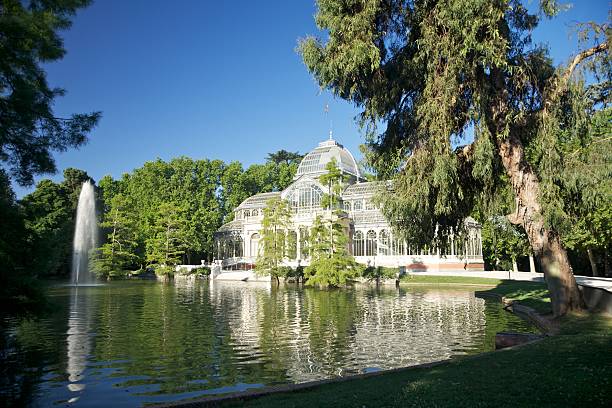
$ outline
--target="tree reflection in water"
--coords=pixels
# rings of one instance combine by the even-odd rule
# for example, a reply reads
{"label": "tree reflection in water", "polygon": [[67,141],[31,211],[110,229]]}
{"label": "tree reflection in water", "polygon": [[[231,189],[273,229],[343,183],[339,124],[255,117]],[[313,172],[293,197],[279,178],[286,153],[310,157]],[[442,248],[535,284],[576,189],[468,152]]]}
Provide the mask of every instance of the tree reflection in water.
{"label": "tree reflection in water", "polygon": [[[33,398],[41,406],[78,398],[76,405],[102,401],[117,407],[152,402],[161,402],[282,383],[307,381],[421,363],[492,349],[492,330],[530,330],[524,322],[505,312],[497,305],[475,297],[472,290],[417,289],[357,287],[353,289],[323,290],[290,286],[272,287],[268,284],[209,282],[162,284],[148,282],[118,282],[106,286],[71,292],[65,288],[54,289],[51,296],[61,304],[56,315],[32,321],[14,322],[12,349],[24,363],[13,366],[24,373],[36,368],[41,375],[28,377],[38,391]],[[19,395],[9,384],[3,384],[4,395]],[[43,333],[38,341],[32,333]],[[41,359],[41,346],[46,352]]]}

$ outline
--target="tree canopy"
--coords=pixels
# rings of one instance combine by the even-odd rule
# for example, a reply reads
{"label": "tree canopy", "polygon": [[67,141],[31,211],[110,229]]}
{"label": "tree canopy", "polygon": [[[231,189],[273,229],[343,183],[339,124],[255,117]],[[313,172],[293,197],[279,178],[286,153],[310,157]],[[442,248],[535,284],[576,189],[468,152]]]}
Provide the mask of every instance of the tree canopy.
{"label": "tree canopy", "polygon": [[[426,245],[441,231],[461,228],[462,220],[477,208],[487,209],[500,189],[511,188],[516,206],[508,220],[523,227],[544,268],[556,316],[581,306],[580,295],[573,277],[567,254],[560,241],[561,221],[567,213],[563,196],[563,182],[558,173],[566,158],[561,148],[561,131],[572,133],[589,124],[585,103],[587,92],[595,92],[598,105],[609,103],[610,62],[606,40],[612,32],[608,26],[591,30],[593,46],[578,53],[568,66],[554,68],[545,48],[531,45],[531,34],[543,16],[549,17],[559,11],[556,1],[541,1],[541,15],[531,14],[520,0],[452,0],[407,2],[399,0],[317,0],[316,25],[330,34],[325,42],[310,36],[300,42],[299,50],[307,67],[322,87],[362,108],[360,119],[368,134],[367,160],[380,176],[394,178],[394,192],[381,197],[384,211],[391,222],[411,243]],[[583,87],[573,74],[582,67],[589,67],[599,81],[598,87]]]}
{"label": "tree canopy", "polygon": [[0,6],[0,161],[9,168],[11,176],[22,185],[32,185],[34,175],[44,173],[55,173],[56,167],[52,152],[77,147],[86,142],[88,134],[100,119],[101,113],[75,114],[67,118],[57,117],[53,111],[54,100],[65,94],[65,90],[51,87],[47,82],[46,75],[41,65],[61,59],[66,54],[60,32],[71,27],[71,19],[79,9],[88,5],[91,0],[32,0],[28,1],[2,0]]}

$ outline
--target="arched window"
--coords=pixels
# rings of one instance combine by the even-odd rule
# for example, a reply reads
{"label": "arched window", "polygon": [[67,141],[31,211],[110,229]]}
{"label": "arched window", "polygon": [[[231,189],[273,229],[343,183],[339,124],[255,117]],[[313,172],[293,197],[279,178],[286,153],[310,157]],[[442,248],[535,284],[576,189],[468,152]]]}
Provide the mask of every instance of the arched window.
{"label": "arched window", "polygon": [[363,207],[362,200],[356,200],[353,205],[353,207],[354,211],[358,211],[363,209]]}
{"label": "arched window", "polygon": [[375,208],[373,204],[370,200],[366,200],[365,207],[366,210],[373,210]]}
{"label": "arched window", "polygon": [[260,254],[258,254],[260,235],[257,233],[255,233],[251,235],[250,240],[250,254],[248,254],[252,257],[256,257]]}
{"label": "arched window", "polygon": [[364,254],[364,237],[362,232],[360,231],[356,231],[353,236],[353,255],[356,256],[363,256]]}
{"label": "arched window", "polygon": [[304,227],[300,227],[300,250],[301,254],[300,255],[301,259],[307,259],[309,256],[309,250],[308,246],[309,234],[308,228]]}
{"label": "arched window", "polygon": [[376,238],[377,240],[376,232],[372,230],[371,230],[366,233],[365,249],[365,255],[368,256],[375,256],[377,253],[377,243]]}
{"label": "arched window", "polygon": [[344,211],[349,212],[351,211],[351,205],[350,201],[344,201],[343,203],[343,207]]}
{"label": "arched window", "polygon": [[252,209],[251,216],[256,217],[254,216],[258,216],[258,210],[254,209],[253,211]]}
{"label": "arched window", "polygon": [[294,187],[285,198],[289,201],[291,208],[294,213],[308,213],[320,208],[320,204],[323,193],[321,189],[316,184],[302,184]]}
{"label": "arched window", "polygon": [[288,232],[287,237],[287,257],[291,260],[293,260],[297,259],[297,232],[292,230]]}
{"label": "arched window", "polygon": [[247,218],[250,216],[250,211],[248,210],[244,210],[244,217]]}
{"label": "arched window", "polygon": [[404,255],[404,249],[405,247],[403,239],[399,237],[392,236],[392,241],[393,255]]}
{"label": "arched window", "polygon": [[379,234],[379,240],[378,245],[379,255],[388,255],[390,254],[389,243],[389,234],[387,230],[381,230]]}

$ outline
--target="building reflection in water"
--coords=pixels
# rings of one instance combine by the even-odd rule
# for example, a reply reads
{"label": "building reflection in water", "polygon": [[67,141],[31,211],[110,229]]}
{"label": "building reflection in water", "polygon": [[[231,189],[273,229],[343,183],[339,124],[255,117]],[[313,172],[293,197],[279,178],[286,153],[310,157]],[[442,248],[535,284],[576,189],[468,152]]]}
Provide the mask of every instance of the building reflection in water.
{"label": "building reflection in water", "polygon": [[77,401],[86,387],[85,381],[85,373],[89,356],[92,348],[90,336],[93,331],[92,324],[92,306],[93,298],[86,293],[88,288],[84,288],[72,287],[69,312],[67,338],[67,366],[68,382],[67,387],[71,392],[75,393],[69,400],[70,403]]}
{"label": "building reflection in water", "polygon": [[216,311],[224,311],[223,317],[229,330],[233,349],[236,353],[236,364],[248,364],[259,363],[285,372],[286,380],[290,382],[303,382],[379,369],[386,369],[430,362],[472,352],[483,346],[486,324],[484,300],[474,296],[474,292],[469,290],[439,290],[433,289],[409,291],[404,290],[363,288],[352,291],[288,290],[277,290],[250,284],[225,283],[217,282],[210,289],[210,300]]}

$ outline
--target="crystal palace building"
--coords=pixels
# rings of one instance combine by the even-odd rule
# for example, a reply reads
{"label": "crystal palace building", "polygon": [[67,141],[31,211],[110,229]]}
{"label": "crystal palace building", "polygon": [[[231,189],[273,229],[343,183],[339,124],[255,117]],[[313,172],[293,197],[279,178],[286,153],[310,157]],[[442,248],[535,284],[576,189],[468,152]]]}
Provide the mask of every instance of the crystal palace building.
{"label": "crystal palace building", "polygon": [[317,215],[324,215],[325,211],[320,205],[324,190],[318,179],[325,171],[326,164],[334,158],[341,171],[347,175],[349,180],[342,194],[343,209],[347,216],[350,240],[350,250],[357,262],[373,266],[404,267],[409,271],[423,271],[484,270],[482,253],[481,226],[470,218],[465,220],[465,231],[460,238],[452,238],[446,250],[408,247],[403,240],[395,238],[390,226],[380,210],[371,201],[381,182],[366,182],[361,175],[355,159],[349,151],[333,139],[322,142],[305,156],[299,166],[293,182],[283,191],[257,194],[244,200],[234,211],[234,219],[221,227],[215,235],[217,258],[227,266],[239,263],[254,264],[258,252],[263,209],[270,198],[279,196],[289,202],[292,210],[292,226],[287,233],[293,235],[286,241],[295,246],[287,251],[292,259],[286,259],[287,266],[308,265],[308,233]]}

